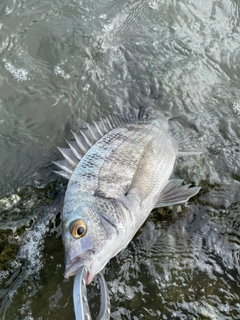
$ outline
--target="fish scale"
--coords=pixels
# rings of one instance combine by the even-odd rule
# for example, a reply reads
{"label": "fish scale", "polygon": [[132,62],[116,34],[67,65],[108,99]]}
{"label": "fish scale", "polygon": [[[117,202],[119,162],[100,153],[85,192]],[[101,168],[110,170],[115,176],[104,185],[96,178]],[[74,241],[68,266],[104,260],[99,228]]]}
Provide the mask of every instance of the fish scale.
{"label": "fish scale", "polygon": [[[86,193],[86,191],[93,195],[96,191],[98,187],[99,181],[99,175],[101,168],[104,164],[108,156],[110,156],[113,151],[121,141],[118,134],[117,137],[119,138],[114,140],[114,136],[110,135],[103,140],[98,141],[92,148],[88,151],[87,156],[84,156],[75,169],[71,177],[71,181],[77,184],[78,189],[72,190],[71,188],[69,192],[77,192],[79,195],[81,192]],[[109,144],[111,143],[112,148],[106,148],[105,146]]]}
{"label": "fish scale", "polygon": [[[199,191],[199,187],[182,186],[182,180],[170,179],[178,151],[177,144],[168,129],[168,121],[158,111],[150,109],[142,109],[119,115],[113,115],[88,125],[78,133],[73,133],[75,140],[68,142],[70,149],[59,148],[65,159],[54,163],[63,170],[57,173],[69,179],[62,212],[63,240],[66,264],[65,277],[73,276],[82,265],[86,266],[88,271],[87,282],[88,284],[98,272],[103,269],[107,262],[127,245],[142,224],[146,219],[153,208],[185,202]],[[80,225],[79,233],[72,232],[75,225]],[[198,153],[190,152],[191,156]]]}
{"label": "fish scale", "polygon": [[[131,128],[124,127],[126,137],[121,144],[118,145],[111,154],[105,160],[100,170],[99,175],[99,180],[98,191],[103,194],[107,197],[111,197],[115,198],[125,193],[127,190],[132,180],[135,171],[138,165],[141,155],[148,140],[143,135],[140,143],[141,147],[135,142],[133,148],[131,144],[129,144],[129,133],[132,133],[131,140],[134,141],[136,136],[138,136],[140,133],[138,129],[137,132],[131,132]],[[102,142],[104,143],[104,138]],[[118,155],[121,154],[121,157]]]}

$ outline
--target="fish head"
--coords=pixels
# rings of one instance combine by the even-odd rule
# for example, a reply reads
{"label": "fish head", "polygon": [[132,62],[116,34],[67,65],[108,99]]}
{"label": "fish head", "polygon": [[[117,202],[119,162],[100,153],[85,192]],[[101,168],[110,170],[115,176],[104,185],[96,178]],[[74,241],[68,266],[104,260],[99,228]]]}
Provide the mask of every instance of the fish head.
{"label": "fish head", "polygon": [[95,275],[103,269],[111,257],[112,257],[117,253],[115,248],[119,235],[119,231],[109,222],[104,218],[102,216],[98,208],[94,207],[94,205],[87,203],[89,204],[82,204],[73,210],[64,207],[63,211],[62,232],[63,243],[65,252],[65,272],[64,276],[67,278],[76,274],[79,268],[83,265],[87,267],[88,271],[86,282],[88,284],[91,282]]}

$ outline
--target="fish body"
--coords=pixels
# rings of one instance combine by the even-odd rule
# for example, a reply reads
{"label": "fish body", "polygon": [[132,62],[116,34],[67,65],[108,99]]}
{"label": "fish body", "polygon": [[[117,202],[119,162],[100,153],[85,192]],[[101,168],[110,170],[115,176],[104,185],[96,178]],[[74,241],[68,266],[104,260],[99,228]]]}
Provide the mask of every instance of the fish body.
{"label": "fish body", "polygon": [[[145,117],[140,113],[134,117],[127,115],[115,118],[111,117],[89,126],[86,132],[81,135],[74,134],[76,141],[74,147],[70,142],[70,147],[75,156],[71,156],[67,150],[60,150],[68,161],[74,168],[69,168],[67,164],[55,163],[66,171],[67,166],[69,180],[65,197],[62,216],[63,236],[66,263],[65,278],[75,274],[81,265],[85,265],[88,270],[87,284],[91,282],[95,274],[102,270],[109,260],[125,247],[131,240],[139,228],[144,222],[153,208],[184,202],[199,191],[198,187],[181,186],[181,180],[169,180],[173,170],[178,151],[176,142],[168,130],[168,122],[155,111]],[[81,151],[86,153],[81,155]]]}

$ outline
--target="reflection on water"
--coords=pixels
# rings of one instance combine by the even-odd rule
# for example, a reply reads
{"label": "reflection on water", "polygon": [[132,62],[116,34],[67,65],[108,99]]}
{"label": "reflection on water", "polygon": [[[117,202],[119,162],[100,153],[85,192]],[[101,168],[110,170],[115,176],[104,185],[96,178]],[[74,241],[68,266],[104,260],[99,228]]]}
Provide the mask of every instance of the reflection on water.
{"label": "reflection on water", "polygon": [[[62,145],[66,137],[83,122],[111,112],[146,105],[161,109],[166,116],[174,116],[174,122],[185,138],[183,145],[191,141],[204,155],[196,157],[179,158],[176,165],[175,176],[202,187],[200,194],[187,205],[153,212],[126,249],[111,260],[104,271],[110,292],[113,319],[240,319],[239,291],[240,281],[240,204],[239,190],[240,176],[240,114],[239,110],[240,98],[239,4],[237,0],[217,1],[129,1],[44,1],[38,2],[33,0],[10,3],[5,0],[0,3],[0,29],[1,33],[0,52],[0,165],[2,169],[0,179],[0,314],[3,319],[74,319],[72,299],[73,279],[63,279],[64,259],[60,234],[59,215],[66,184],[52,173],[51,161],[58,158],[55,145]],[[88,288],[93,314],[97,315],[99,299],[96,282]]]}

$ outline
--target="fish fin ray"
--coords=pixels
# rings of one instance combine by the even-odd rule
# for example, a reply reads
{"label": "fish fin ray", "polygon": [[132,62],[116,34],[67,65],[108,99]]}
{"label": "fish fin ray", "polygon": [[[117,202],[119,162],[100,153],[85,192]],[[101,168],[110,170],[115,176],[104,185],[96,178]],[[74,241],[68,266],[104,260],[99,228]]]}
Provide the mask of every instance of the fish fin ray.
{"label": "fish fin ray", "polygon": [[106,120],[102,118],[100,118],[100,123],[101,121],[102,128],[104,132],[104,134],[108,133],[109,131],[106,126]]}
{"label": "fish fin ray", "polygon": [[72,174],[70,174],[65,171],[52,171],[55,173],[69,180],[71,175]]}
{"label": "fish fin ray", "polygon": [[98,135],[101,137],[99,139],[104,135],[103,132],[102,132],[100,127],[99,126],[99,121],[95,122],[94,120],[93,123],[95,127],[96,131],[97,129]]}
{"label": "fish fin ray", "polygon": [[113,130],[114,127],[113,126],[110,120],[111,120],[111,119],[110,115],[109,117],[106,117],[105,119],[109,128],[111,129],[109,130]]}
{"label": "fish fin ray", "polygon": [[199,192],[200,188],[201,187],[190,187],[190,185],[181,185],[182,181],[183,180],[174,179],[170,180],[169,181],[169,182],[165,188],[161,193],[154,207],[155,208],[156,208],[173,205],[185,202],[189,200],[189,198],[195,195]]}
{"label": "fish fin ray", "polygon": [[[186,123],[188,123],[188,120],[183,116],[176,116],[178,117],[173,117],[169,119],[169,129],[175,140],[178,146],[178,156],[188,156],[200,154],[203,153],[198,149],[198,145],[196,142],[196,131],[198,134],[198,132],[197,128],[192,127],[193,130],[189,131],[190,130],[186,131]],[[191,123],[189,123],[190,127]]]}
{"label": "fish fin ray", "polygon": [[96,131],[96,128],[94,131],[95,126],[93,125],[91,125],[87,124],[87,127],[90,134],[94,142],[94,143],[98,141],[99,140],[99,136]]}
{"label": "fish fin ray", "polygon": [[84,155],[90,148],[86,143],[82,135],[74,132],[72,130],[72,133],[77,144],[80,149],[83,153]]}
{"label": "fish fin ray", "polygon": [[68,163],[74,167],[76,167],[77,163],[79,162],[75,155],[72,152],[70,148],[63,148],[57,147],[58,149],[66,160],[67,160]]}
{"label": "fish fin ray", "polygon": [[89,135],[89,131],[88,128],[81,128],[80,130],[80,134],[81,134],[84,140],[90,149],[92,146],[95,142],[96,141],[93,141]]}
{"label": "fish fin ray", "polygon": [[83,155],[80,153],[82,153],[79,147],[75,141],[68,141],[66,138],[66,141],[68,144],[70,148],[73,153],[78,159],[78,160],[82,160],[81,159]]}
{"label": "fish fin ray", "polygon": [[[104,118],[101,118],[97,121],[93,121],[92,124],[86,124],[86,128],[80,128],[80,132],[78,133],[71,131],[75,140],[67,141],[70,148],[63,148],[57,147],[60,152],[66,160],[74,169],[82,158],[92,146],[106,134],[112,130],[120,126],[138,122],[141,121],[147,121],[152,117],[148,115],[151,114],[152,110],[151,108],[143,107],[138,110],[132,109],[122,113],[114,113]],[[67,176],[72,175],[64,168],[65,164],[61,164],[63,167],[63,172],[68,172]],[[60,170],[57,174],[67,177]],[[60,165],[56,164],[58,167]]]}
{"label": "fish fin ray", "polygon": [[52,161],[53,165],[54,164],[61,169],[66,172],[72,174],[72,173],[74,169],[66,160],[60,160],[56,161]]}

